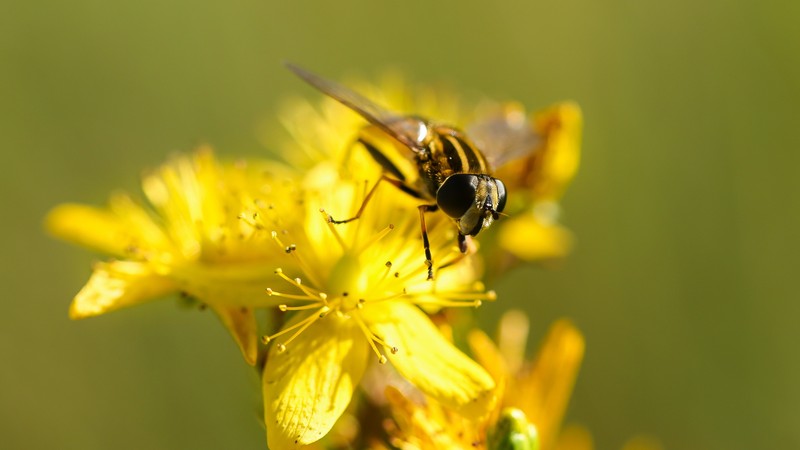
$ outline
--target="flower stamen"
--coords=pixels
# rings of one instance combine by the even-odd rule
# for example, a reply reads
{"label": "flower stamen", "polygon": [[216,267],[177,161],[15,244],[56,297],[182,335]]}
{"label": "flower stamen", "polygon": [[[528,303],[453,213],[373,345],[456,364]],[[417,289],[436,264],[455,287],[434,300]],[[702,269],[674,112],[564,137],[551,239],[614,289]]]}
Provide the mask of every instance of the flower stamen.
{"label": "flower stamen", "polygon": [[483,301],[492,301],[496,300],[496,295],[495,291],[491,291],[479,292],[436,292],[434,297],[428,292],[412,293],[408,295],[408,302],[414,304],[435,305],[439,307],[463,307],[476,308],[481,306]]}
{"label": "flower stamen", "polygon": [[386,268],[381,277],[377,282],[382,284],[382,283],[389,275],[391,271],[393,263],[391,261],[387,261],[385,264],[385,268]]}
{"label": "flower stamen", "polygon": [[[437,298],[442,298],[447,300],[456,301],[460,300],[465,301],[486,300],[491,301],[496,300],[496,295],[495,291],[478,292],[436,292]],[[412,297],[419,295],[426,295],[423,293],[418,294],[411,294]]]}
{"label": "flower stamen", "polygon": [[329,306],[324,306],[315,313],[311,315],[309,319],[303,319],[306,323],[299,329],[288,339],[284,342],[284,346],[290,343],[311,325],[318,320],[326,316],[330,310]]}
{"label": "flower stamen", "polygon": [[255,230],[263,230],[264,228],[263,224],[258,221],[259,217],[258,213],[252,213],[252,217],[246,213],[240,213],[237,218]]}
{"label": "flower stamen", "polygon": [[382,339],[373,334],[372,336],[373,336],[374,341],[386,348],[393,354],[397,354],[399,351],[398,347],[394,346],[392,346],[387,343]]}
{"label": "flower stamen", "polygon": [[311,304],[300,306],[291,306],[284,304],[278,305],[278,309],[283,312],[292,311],[296,311],[307,310],[317,308],[324,305],[322,302],[316,302]]}
{"label": "flower stamen", "polygon": [[296,330],[289,339],[278,345],[278,351],[281,352],[285,351],[287,345],[308,328],[308,327],[321,318],[325,317],[330,310],[329,306],[322,306],[319,310],[311,314],[297,323],[278,332],[272,335],[262,337],[262,343],[267,344],[276,338],[292,331]]}
{"label": "flower stamen", "polygon": [[309,297],[317,298],[321,298],[321,292],[309,287],[304,286],[301,279],[299,278],[292,279],[285,275],[281,269],[276,269],[275,273],[280,277],[303,292]]}
{"label": "flower stamen", "polygon": [[311,270],[311,265],[301,256],[301,252],[298,252],[295,244],[287,245],[284,244],[279,237],[277,231],[272,231],[271,234],[272,239],[276,242],[278,246],[293,257],[297,262],[300,268],[306,275],[310,277],[313,283],[319,285],[319,281],[316,277],[316,271]]}
{"label": "flower stamen", "polygon": [[395,228],[393,224],[389,224],[373,236],[367,240],[358,248],[353,250],[354,256],[359,254],[368,248],[373,244],[379,241]]}
{"label": "flower stamen", "polygon": [[411,281],[411,282],[415,282],[422,276],[427,277],[427,265],[421,265],[416,269],[409,270],[401,274],[399,270],[394,273],[395,280],[404,283]]}
{"label": "flower stamen", "polygon": [[318,301],[320,300],[320,298],[313,296],[293,294],[288,294],[276,291],[268,287],[266,290],[268,296],[271,296],[291,299],[295,300]]}
{"label": "flower stamen", "polygon": [[384,341],[379,339],[375,334],[370,331],[367,326],[362,319],[358,314],[354,314],[353,317],[359,326],[366,337],[368,342],[374,353],[378,356],[378,360],[380,364],[386,364],[388,361],[387,357],[379,351],[378,347],[376,346],[376,342],[387,348],[391,348],[393,354],[396,353],[395,347],[389,347]]}
{"label": "flower stamen", "polygon": [[334,236],[339,245],[341,246],[342,250],[346,252],[349,249],[341,236],[336,229],[336,225],[333,221],[331,216],[323,209],[319,210],[323,217],[329,229]]}
{"label": "flower stamen", "polygon": [[369,299],[368,302],[371,304],[397,299],[404,296],[408,294],[406,289],[404,288],[402,291],[394,294],[388,295],[384,297],[374,298]]}

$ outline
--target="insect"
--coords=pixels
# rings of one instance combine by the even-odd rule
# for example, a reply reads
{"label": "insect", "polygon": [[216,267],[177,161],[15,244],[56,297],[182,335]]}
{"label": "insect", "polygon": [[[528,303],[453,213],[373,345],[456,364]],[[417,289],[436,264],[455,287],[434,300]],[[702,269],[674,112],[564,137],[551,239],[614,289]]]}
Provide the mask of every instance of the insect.
{"label": "insect", "polygon": [[[404,173],[383,151],[363,136],[359,138],[374,160],[382,166],[384,174],[367,194],[355,216],[344,220],[328,219],[338,225],[358,219],[380,182],[388,182],[404,192],[425,202],[418,207],[425,258],[429,280],[433,279],[433,263],[425,221],[425,213],[440,210],[455,221],[458,229],[458,245],[462,255],[468,251],[467,239],[490,226],[501,214],[507,202],[507,189],[502,181],[492,176],[492,165],[504,163],[531,151],[539,138],[529,126],[508,120],[504,117],[495,117],[471,127],[470,135],[453,126],[438,123],[421,117],[401,115],[388,110],[344,86],[321,77],[295,65],[287,63],[287,68],[312,86],[356,112],[371,124],[407,149],[408,156],[416,167],[417,174]],[[479,150],[475,142],[480,142],[483,150]]]}

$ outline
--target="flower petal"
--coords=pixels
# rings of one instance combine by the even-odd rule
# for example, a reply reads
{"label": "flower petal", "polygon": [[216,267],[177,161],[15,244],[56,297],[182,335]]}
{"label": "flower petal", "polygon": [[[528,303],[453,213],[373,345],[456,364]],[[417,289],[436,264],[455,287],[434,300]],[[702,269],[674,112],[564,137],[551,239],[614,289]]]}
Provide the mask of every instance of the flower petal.
{"label": "flower petal", "polygon": [[480,366],[460,351],[443,337],[428,317],[415,306],[398,302],[386,302],[370,305],[362,310],[371,330],[389,344],[397,347],[399,352],[387,356],[399,373],[427,395],[471,418],[477,418],[487,414],[493,405],[495,383],[489,374]]}
{"label": "flower petal", "polygon": [[116,194],[111,197],[108,208],[99,208],[87,205],[67,203],[58,206],[49,212],[45,220],[45,226],[50,233],[60,238],[105,253],[120,257],[129,257],[133,247],[143,247],[149,250],[169,248],[170,244],[148,212],[125,194]]}
{"label": "flower petal", "polygon": [[129,234],[123,221],[117,216],[106,210],[85,205],[75,204],[62,204],[50,211],[45,220],[45,225],[48,231],[55,236],[74,243],[117,256],[123,256],[130,241]]}
{"label": "flower petal", "polygon": [[172,281],[152,271],[148,264],[128,261],[113,261],[95,264],[94,272],[88,282],[75,297],[70,308],[70,317],[74,319],[84,318],[101,314],[124,307],[144,302],[167,294],[177,289]]}
{"label": "flower petal", "polygon": [[254,314],[253,309],[244,307],[226,307],[210,304],[209,306],[216,312],[223,324],[231,334],[239,347],[246,361],[250,365],[255,365],[257,357],[258,345],[257,326]]}
{"label": "flower petal", "polygon": [[[353,320],[331,314],[315,322],[288,344],[284,352],[277,351],[278,345],[273,344],[270,350],[263,376],[263,391],[268,444],[271,449],[285,449],[313,443],[327,434],[347,407],[366,367],[368,349],[363,334]],[[286,325],[284,329],[298,325],[302,318],[298,317]]]}
{"label": "flower petal", "polygon": [[389,441],[394,448],[409,449],[452,449],[485,448],[475,445],[483,441],[481,426],[476,426],[475,422],[458,415],[434,401],[428,401],[417,403],[407,397],[399,390],[390,385],[386,387],[385,394],[395,425],[387,429],[389,436]]}
{"label": "flower petal", "polygon": [[544,138],[544,147],[540,150],[542,157],[542,161],[539,173],[535,174],[535,183],[533,187],[539,199],[555,199],[560,197],[566,187],[574,176],[579,166],[582,128],[583,121],[581,109],[577,104],[570,102],[564,102],[552,106],[538,113],[534,119],[536,128]]}
{"label": "flower petal", "polygon": [[540,433],[542,448],[550,448],[556,440],[561,424],[584,353],[585,343],[582,335],[570,321],[562,319],[555,322],[551,327],[534,362],[533,370],[518,381],[518,387],[509,389],[508,394],[515,397],[506,399],[509,404],[523,410],[530,421],[535,424]]}
{"label": "flower petal", "polygon": [[[560,198],[577,171],[580,161],[582,122],[581,110],[575,103],[563,102],[552,106],[535,114],[531,124],[540,138],[540,143],[527,157],[512,164],[505,164],[498,168],[494,175],[503,180],[518,199],[520,194],[530,200],[545,200],[554,201]],[[506,213],[514,213],[515,203],[507,205]]]}
{"label": "flower petal", "polygon": [[468,334],[468,343],[471,351],[477,361],[489,372],[493,379],[497,382],[503,381],[508,373],[508,369],[500,351],[486,334],[482,330],[474,329]]}
{"label": "flower petal", "polygon": [[505,250],[522,260],[529,261],[560,258],[566,255],[572,247],[572,236],[569,231],[555,224],[548,224],[541,221],[531,214],[525,214],[520,216],[511,218],[504,222],[499,232],[499,245]]}
{"label": "flower petal", "polygon": [[213,265],[204,263],[193,263],[170,267],[170,275],[188,293],[205,303],[230,307],[274,307],[276,302],[265,294],[265,287],[274,277],[275,269],[266,258],[259,261],[238,263],[234,262]]}

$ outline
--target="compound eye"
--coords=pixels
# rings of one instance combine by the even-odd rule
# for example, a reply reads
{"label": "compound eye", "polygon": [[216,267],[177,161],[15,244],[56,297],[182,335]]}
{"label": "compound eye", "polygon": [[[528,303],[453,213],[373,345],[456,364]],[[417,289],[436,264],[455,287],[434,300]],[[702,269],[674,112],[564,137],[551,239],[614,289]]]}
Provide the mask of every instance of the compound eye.
{"label": "compound eye", "polygon": [[450,217],[456,219],[461,217],[475,204],[478,181],[478,176],[470,174],[455,174],[447,178],[440,187],[437,192],[436,200],[439,207]]}
{"label": "compound eye", "polygon": [[507,197],[506,188],[502,181],[495,178],[494,180],[496,187],[498,201],[496,209],[496,212],[502,212],[506,204]]}

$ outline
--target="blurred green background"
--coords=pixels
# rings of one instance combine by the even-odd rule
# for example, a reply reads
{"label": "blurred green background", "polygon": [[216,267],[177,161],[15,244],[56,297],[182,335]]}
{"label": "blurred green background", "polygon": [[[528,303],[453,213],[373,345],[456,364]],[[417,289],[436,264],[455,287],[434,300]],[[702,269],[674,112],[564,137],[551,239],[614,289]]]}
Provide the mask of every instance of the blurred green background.
{"label": "blurred green background", "polygon": [[576,0],[556,2],[397,2],[137,1],[11,1],[0,7],[0,135],[7,172],[1,177],[3,309],[0,320],[0,447],[34,449],[171,449],[264,448],[257,380],[212,314],[181,310],[168,300],[77,323],[66,319],[69,300],[84,283],[97,256],[45,237],[41,224],[47,209],[65,200],[101,204],[115,188],[137,191],[139,171],[199,142],[212,143],[221,155],[266,155],[257,131],[263,122],[272,122],[281,99],[312,92],[280,66],[288,58],[333,78],[355,73],[373,77],[387,67],[401,68],[415,81],[449,81],[458,91],[520,101],[534,109],[565,98],[578,101],[586,116],[583,166],[564,202],[566,223],[579,237],[576,252],[554,272],[528,268],[515,272],[497,287],[503,300],[480,310],[487,328],[512,304],[531,313],[535,343],[555,317],[572,316],[588,338],[587,354],[568,417],[591,428],[598,448],[616,449],[633,433],[651,433],[671,449],[740,449],[800,448],[800,297],[797,289],[800,221],[800,2]]}

